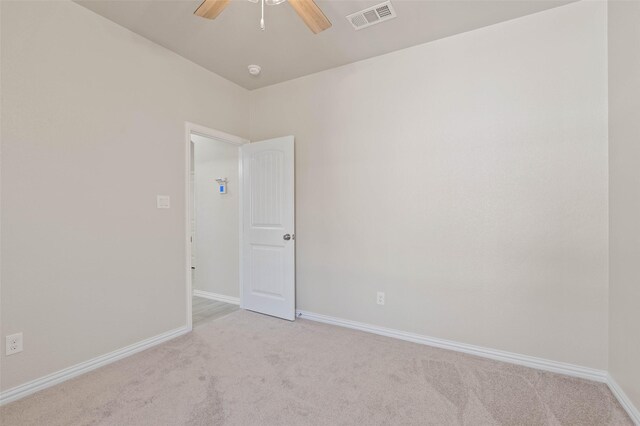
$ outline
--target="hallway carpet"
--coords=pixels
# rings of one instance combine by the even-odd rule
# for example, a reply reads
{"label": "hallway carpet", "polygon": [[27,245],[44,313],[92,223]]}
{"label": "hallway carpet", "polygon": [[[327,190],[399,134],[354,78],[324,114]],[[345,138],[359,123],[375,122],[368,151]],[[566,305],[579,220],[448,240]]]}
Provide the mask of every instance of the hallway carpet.
{"label": "hallway carpet", "polygon": [[245,311],[238,311],[202,325],[189,334],[0,408],[1,426],[29,425],[427,425],[631,425],[630,420],[605,385],[370,334],[302,320],[293,323]]}

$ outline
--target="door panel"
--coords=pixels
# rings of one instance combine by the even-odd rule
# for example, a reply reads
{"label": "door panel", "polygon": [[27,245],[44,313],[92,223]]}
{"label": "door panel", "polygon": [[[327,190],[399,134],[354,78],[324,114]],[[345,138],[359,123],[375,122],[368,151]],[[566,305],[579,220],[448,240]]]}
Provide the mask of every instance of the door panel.
{"label": "door panel", "polygon": [[[295,319],[295,253],[294,220],[294,140],[291,136],[248,144],[242,147],[243,191],[243,308],[290,320]],[[291,237],[285,240],[287,234]]]}

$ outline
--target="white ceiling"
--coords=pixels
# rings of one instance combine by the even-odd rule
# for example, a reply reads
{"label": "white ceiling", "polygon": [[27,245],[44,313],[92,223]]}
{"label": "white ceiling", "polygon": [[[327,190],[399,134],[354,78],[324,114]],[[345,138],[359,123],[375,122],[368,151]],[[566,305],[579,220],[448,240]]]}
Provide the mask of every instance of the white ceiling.
{"label": "white ceiling", "polygon": [[[526,15],[569,3],[573,0],[391,0],[399,17],[356,32],[344,16],[382,2],[382,0],[315,0],[333,24],[331,28],[317,35],[313,35],[289,5],[265,6],[266,28],[264,32],[259,29],[260,5],[244,0],[233,0],[216,20],[206,20],[192,14],[202,0],[159,0],[149,1],[79,0],[79,4],[248,89],[258,88],[360,60]],[[259,77],[249,76],[247,69],[248,64],[258,64],[263,68]]]}

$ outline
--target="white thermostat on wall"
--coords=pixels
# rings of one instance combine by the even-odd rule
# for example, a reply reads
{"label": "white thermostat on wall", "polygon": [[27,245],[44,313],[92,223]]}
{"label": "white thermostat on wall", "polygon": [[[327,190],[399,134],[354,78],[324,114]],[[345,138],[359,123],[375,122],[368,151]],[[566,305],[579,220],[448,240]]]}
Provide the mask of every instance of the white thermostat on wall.
{"label": "white thermostat on wall", "polygon": [[227,178],[217,178],[216,180],[219,194],[226,194],[227,192]]}

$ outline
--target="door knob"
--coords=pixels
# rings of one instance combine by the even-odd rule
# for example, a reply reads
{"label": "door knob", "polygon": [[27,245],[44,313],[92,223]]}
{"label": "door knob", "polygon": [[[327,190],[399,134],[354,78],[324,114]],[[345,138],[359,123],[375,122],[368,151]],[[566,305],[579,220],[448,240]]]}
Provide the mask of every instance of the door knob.
{"label": "door knob", "polygon": [[291,235],[289,234],[285,234],[283,237],[284,240],[287,241],[291,240]]}

